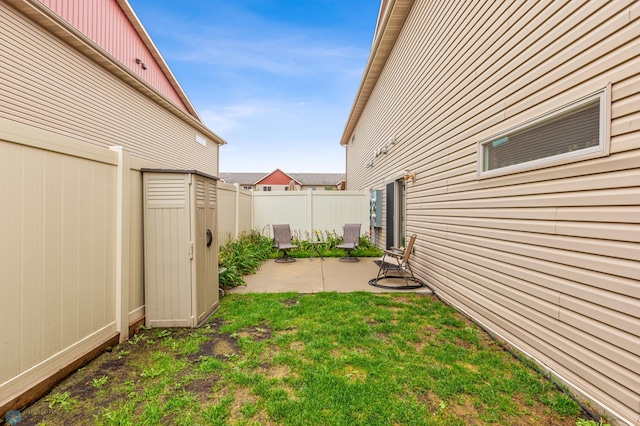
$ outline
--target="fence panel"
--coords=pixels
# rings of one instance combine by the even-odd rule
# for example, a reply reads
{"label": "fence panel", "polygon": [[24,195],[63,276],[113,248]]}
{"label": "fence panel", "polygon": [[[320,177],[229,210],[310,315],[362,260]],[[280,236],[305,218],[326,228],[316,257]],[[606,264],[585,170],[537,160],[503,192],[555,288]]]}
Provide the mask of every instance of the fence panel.
{"label": "fence panel", "polygon": [[320,191],[313,193],[313,221],[312,226],[313,230],[330,231],[334,231],[340,235],[342,234],[342,227],[347,223],[362,223],[361,232],[365,234],[368,228],[369,218],[368,191]]}
{"label": "fence panel", "polygon": [[16,350],[4,350],[0,367],[0,408],[8,406],[23,391],[59,371],[97,346],[117,335],[116,312],[116,263],[118,254],[116,245],[117,179],[118,155],[114,152],[13,123],[3,122],[0,138],[0,181],[4,183],[0,188],[0,236],[0,291],[6,303],[0,314],[0,346]]}
{"label": "fence panel", "polygon": [[253,228],[253,191],[241,189],[239,190],[238,215],[238,232],[245,232]]}
{"label": "fence panel", "polygon": [[236,211],[236,196],[237,186],[220,182],[217,183],[218,197],[218,237],[220,245],[224,245],[231,238],[235,237],[236,223],[237,218]]}
{"label": "fence panel", "polygon": [[254,204],[253,227],[257,228],[267,235],[272,235],[271,224],[289,224],[293,232],[298,234],[302,239],[309,239],[314,230],[329,231],[335,231],[341,236],[344,223],[361,223],[363,232],[368,228],[368,195],[367,191],[310,191],[276,192],[254,192]]}

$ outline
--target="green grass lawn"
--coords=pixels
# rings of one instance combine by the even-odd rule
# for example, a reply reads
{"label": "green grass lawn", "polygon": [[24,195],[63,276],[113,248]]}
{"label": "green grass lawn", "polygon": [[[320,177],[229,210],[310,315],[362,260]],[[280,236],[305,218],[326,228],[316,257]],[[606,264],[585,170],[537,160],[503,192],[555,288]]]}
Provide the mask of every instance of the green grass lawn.
{"label": "green grass lawn", "polygon": [[516,425],[575,425],[581,418],[581,410],[572,400],[502,349],[476,326],[434,297],[414,294],[330,293],[307,295],[290,294],[232,294],[222,299],[221,307],[204,326],[198,329],[156,329],[146,330],[102,356],[63,382],[48,395],[21,413],[28,424],[64,425],[75,424],[120,425],[159,424],[194,425],[474,425],[493,424]]}

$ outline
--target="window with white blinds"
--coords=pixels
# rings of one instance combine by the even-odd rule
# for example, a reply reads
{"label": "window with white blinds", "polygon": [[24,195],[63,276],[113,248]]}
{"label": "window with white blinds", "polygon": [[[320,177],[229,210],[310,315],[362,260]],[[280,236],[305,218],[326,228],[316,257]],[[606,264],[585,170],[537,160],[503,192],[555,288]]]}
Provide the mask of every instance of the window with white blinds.
{"label": "window with white blinds", "polygon": [[480,175],[503,174],[491,172],[499,170],[504,173],[511,171],[518,171],[529,166],[542,165],[552,161],[572,158],[603,150],[604,144],[604,91],[560,109],[484,141],[480,142]]}

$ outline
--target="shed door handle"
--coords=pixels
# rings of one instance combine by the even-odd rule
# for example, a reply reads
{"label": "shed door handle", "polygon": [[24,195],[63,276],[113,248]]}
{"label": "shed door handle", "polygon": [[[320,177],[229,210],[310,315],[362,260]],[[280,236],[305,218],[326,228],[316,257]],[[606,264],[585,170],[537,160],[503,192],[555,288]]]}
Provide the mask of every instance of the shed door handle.
{"label": "shed door handle", "polygon": [[211,246],[213,240],[213,236],[211,231],[208,228],[206,231],[206,246],[209,247]]}

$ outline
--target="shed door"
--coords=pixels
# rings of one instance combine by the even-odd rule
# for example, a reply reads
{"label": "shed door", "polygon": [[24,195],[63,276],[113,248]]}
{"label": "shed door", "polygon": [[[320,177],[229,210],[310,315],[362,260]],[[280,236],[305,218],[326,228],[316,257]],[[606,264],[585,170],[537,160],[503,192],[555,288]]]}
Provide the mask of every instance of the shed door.
{"label": "shed door", "polygon": [[192,326],[192,307],[190,253],[189,175],[173,173],[144,173],[145,205],[145,219],[144,223],[145,239],[145,293],[146,325],[156,327]]}
{"label": "shed door", "polygon": [[195,259],[195,290],[196,299],[195,306],[197,311],[195,315],[198,324],[205,320],[218,304],[217,234],[216,225],[216,184],[214,180],[194,174],[195,194]]}

